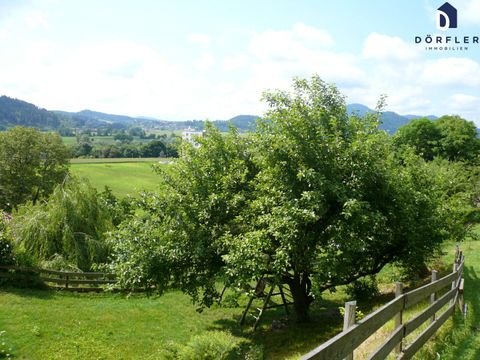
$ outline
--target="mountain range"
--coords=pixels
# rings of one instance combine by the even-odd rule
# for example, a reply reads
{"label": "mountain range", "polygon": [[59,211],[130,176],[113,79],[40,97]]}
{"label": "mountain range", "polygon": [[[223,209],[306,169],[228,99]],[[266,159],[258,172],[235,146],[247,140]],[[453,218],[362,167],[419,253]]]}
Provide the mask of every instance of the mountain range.
{"label": "mountain range", "polygon": [[[15,126],[26,126],[38,128],[42,130],[54,130],[62,132],[67,129],[77,128],[84,129],[97,129],[101,128],[124,129],[137,126],[149,129],[153,128],[168,131],[182,130],[189,127],[198,130],[202,130],[206,121],[200,120],[174,121],[156,119],[144,117],[134,117],[110,114],[88,110],[84,110],[79,112],[51,111],[46,110],[24,101],[4,96],[0,96],[0,131]],[[386,111],[381,114],[381,128],[392,134],[400,127],[416,118],[425,117],[434,120],[438,118],[434,116],[402,115],[390,111]],[[227,120],[215,120],[214,124],[222,131],[227,130],[230,123],[241,131],[253,130],[257,115],[239,115]],[[347,109],[348,113],[361,116],[375,111],[362,104],[348,104]]]}

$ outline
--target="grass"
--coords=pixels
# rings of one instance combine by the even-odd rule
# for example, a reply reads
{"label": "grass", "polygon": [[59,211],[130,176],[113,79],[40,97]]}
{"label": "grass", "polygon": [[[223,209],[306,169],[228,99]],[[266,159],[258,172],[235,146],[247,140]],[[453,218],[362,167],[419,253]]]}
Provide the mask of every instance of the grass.
{"label": "grass", "polygon": [[104,163],[108,164],[113,163],[137,163],[141,162],[152,163],[167,163],[174,160],[170,158],[74,158],[70,160],[70,164],[95,164]]}
{"label": "grass", "polygon": [[[155,161],[121,162],[114,161],[110,162],[103,161],[99,162],[94,161],[90,163],[73,162],[70,167],[71,173],[79,177],[88,179],[92,185],[100,191],[106,186],[112,189],[112,192],[117,196],[123,197],[129,195],[134,195],[143,190],[149,191],[157,188],[159,180],[157,174],[152,170],[152,165],[159,162]],[[93,159],[85,159],[88,160],[95,160]]]}
{"label": "grass", "polygon": [[[283,317],[281,309],[269,310],[266,314],[259,329],[254,333],[250,323],[242,327],[237,323],[244,307],[240,306],[229,307],[215,306],[198,314],[188,297],[176,291],[170,292],[160,297],[147,297],[143,295],[133,295],[129,297],[121,294],[75,294],[58,291],[15,289],[0,290],[0,329],[6,331],[4,340],[11,344],[16,359],[158,359],[159,352],[170,342],[184,344],[195,335],[217,330],[228,332],[240,341],[250,345],[261,345],[265,350],[266,359],[295,359],[319,342],[323,341],[334,334],[342,319],[336,311],[325,310],[324,306],[333,304],[336,310],[336,303],[324,302],[315,312],[313,322],[302,326],[292,322],[287,327],[275,330],[270,325],[274,318],[278,319]],[[245,304],[245,299],[240,299],[241,305]]]}
{"label": "grass", "polygon": [[[479,296],[480,292],[480,241],[468,240],[460,245],[465,255],[465,261],[464,276],[465,282],[464,289],[464,300],[467,307],[467,314],[465,318],[459,311],[456,311],[455,316],[447,321],[435,336],[436,341],[428,343],[425,347],[418,355],[418,359],[423,359],[430,360],[437,359],[454,360],[458,359],[467,360],[475,360],[480,359],[480,300]],[[477,232],[480,233],[480,227],[477,227]]]}

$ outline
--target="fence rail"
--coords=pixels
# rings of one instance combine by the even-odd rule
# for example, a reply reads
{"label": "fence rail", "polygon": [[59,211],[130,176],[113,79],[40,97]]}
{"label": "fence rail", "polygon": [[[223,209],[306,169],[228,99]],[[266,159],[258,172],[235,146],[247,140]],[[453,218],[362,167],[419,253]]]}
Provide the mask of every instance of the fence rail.
{"label": "fence rail", "polygon": [[[355,321],[356,302],[347,302],[345,308],[344,331],[332,338],[302,357],[302,360],[319,359],[329,360],[342,359],[353,359],[353,351],[392,318],[395,318],[395,329],[373,353],[369,355],[369,360],[385,359],[394,349],[397,354],[397,359],[410,359],[454,312],[456,304],[463,292],[463,281],[462,277],[464,264],[464,255],[457,250],[453,272],[440,279],[436,280],[436,271],[432,272],[432,282],[409,292],[402,293],[403,285],[397,282],[396,298],[367,316],[357,323]],[[402,322],[403,311],[431,297],[429,306],[407,322]],[[404,347],[405,338],[430,319],[430,323],[414,340]],[[436,313],[448,304],[448,306],[437,318]],[[446,292],[440,297],[435,296],[440,292]]]}
{"label": "fence rail", "polygon": [[51,288],[75,291],[102,291],[105,285],[114,284],[117,282],[114,274],[103,273],[99,272],[68,272],[45,269],[28,267],[6,266],[0,266],[0,278],[5,278],[13,281],[20,280],[39,280],[47,286]]}

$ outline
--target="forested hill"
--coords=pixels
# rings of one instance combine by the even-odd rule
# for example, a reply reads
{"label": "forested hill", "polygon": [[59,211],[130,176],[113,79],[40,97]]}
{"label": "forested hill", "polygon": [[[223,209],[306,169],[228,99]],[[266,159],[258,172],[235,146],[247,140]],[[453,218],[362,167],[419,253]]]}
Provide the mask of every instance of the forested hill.
{"label": "forested hill", "polygon": [[[425,117],[431,120],[436,120],[438,117],[431,115],[426,116],[412,115],[400,115],[394,112],[390,111],[386,111],[381,114],[381,122],[380,128],[386,131],[391,134],[395,133],[401,126],[405,125],[414,119],[418,118]],[[360,116],[364,116],[368,113],[372,113],[375,111],[362,104],[347,104],[347,110],[349,114],[356,114]]]}
{"label": "forested hill", "polygon": [[[205,124],[204,120],[169,121],[143,117],[133,117],[122,115],[115,115],[89,110],[85,110],[78,112],[48,111],[27,102],[5,96],[0,96],[0,131],[15,126],[24,126],[33,127],[43,130],[56,130],[60,132],[67,132],[74,128],[92,130],[98,130],[103,128],[122,129],[127,129],[131,127],[155,128],[168,131],[177,131],[190,127],[197,130],[202,130]],[[226,131],[231,123],[241,131],[253,130],[258,116],[252,115],[239,115],[227,120],[213,120],[214,124],[222,131]],[[395,133],[397,129],[414,119],[423,116],[413,115],[403,116],[391,111],[382,112],[382,123],[380,127],[391,134]],[[348,104],[347,111],[351,114],[365,115],[373,110],[361,104]],[[429,120],[437,117],[429,115]]]}
{"label": "forested hill", "polygon": [[56,114],[24,101],[7,97],[8,96],[0,96],[0,131],[15,126],[22,126],[39,128],[43,130],[56,130],[60,128],[62,124],[61,118]]}

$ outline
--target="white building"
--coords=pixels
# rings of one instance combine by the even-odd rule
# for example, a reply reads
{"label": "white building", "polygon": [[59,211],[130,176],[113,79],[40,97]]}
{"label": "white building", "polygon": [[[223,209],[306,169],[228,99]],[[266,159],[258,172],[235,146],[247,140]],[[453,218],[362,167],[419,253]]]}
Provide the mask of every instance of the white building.
{"label": "white building", "polygon": [[191,143],[196,147],[198,147],[201,145],[196,142],[196,138],[201,137],[203,137],[203,131],[197,131],[189,127],[182,132],[182,140],[187,141]]}

